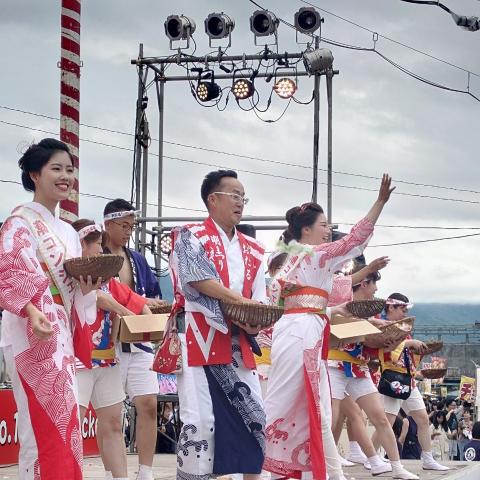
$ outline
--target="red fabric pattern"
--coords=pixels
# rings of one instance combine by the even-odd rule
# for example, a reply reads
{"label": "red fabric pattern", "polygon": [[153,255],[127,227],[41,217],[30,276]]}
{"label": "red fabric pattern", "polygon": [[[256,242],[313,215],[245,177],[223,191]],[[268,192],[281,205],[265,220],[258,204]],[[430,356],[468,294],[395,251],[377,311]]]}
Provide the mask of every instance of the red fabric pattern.
{"label": "red fabric pattern", "polygon": [[320,260],[320,267],[324,268],[326,260],[336,257],[340,257],[345,255],[352,250],[352,249],[365,242],[373,232],[374,228],[374,224],[367,218],[364,218],[357,223],[352,229],[350,233],[344,237],[334,242],[319,245],[314,247],[316,251],[321,251],[325,253]]}
{"label": "red fabric pattern", "polygon": [[[0,272],[0,307],[18,316],[26,317],[23,307],[29,302],[33,303],[39,309],[42,296],[48,288],[49,284],[48,278],[38,272],[38,268],[39,264],[37,258],[29,257],[26,252],[32,249],[31,234],[27,227],[17,229],[13,237],[12,248],[9,252],[2,249],[0,261],[2,268]],[[4,236],[12,227],[12,219],[8,218],[2,228],[0,235],[0,245],[4,245]]]}
{"label": "red fabric pattern", "polygon": [[79,425],[77,405],[70,374],[68,370],[73,370],[75,358],[64,356],[59,370],[53,358],[57,344],[58,326],[54,324],[54,333],[48,341],[41,341],[33,333],[29,324],[27,332],[30,348],[15,357],[16,367],[26,393],[30,415],[39,453],[39,461],[42,480],[80,480],[82,476],[81,472],[82,456],[82,442]]}
{"label": "red fabric pattern", "polygon": [[[186,333],[188,356],[188,362],[190,366],[196,366],[231,363],[231,329],[225,334],[215,331],[211,347],[206,360],[189,324]],[[225,287],[229,288],[230,282],[225,250],[213,220],[209,218],[201,225],[205,228],[193,232],[202,244],[209,259],[213,262],[222,282]],[[239,232],[237,232],[245,266],[245,272],[242,295],[246,298],[251,298],[253,283],[262,262],[258,257],[262,258],[264,250],[257,242],[248,238]],[[253,353],[245,332],[240,330],[240,344],[244,365],[248,368],[255,369],[256,365]],[[197,312],[193,314],[196,326],[205,340],[211,328],[203,314]],[[230,321],[226,319],[230,326]]]}

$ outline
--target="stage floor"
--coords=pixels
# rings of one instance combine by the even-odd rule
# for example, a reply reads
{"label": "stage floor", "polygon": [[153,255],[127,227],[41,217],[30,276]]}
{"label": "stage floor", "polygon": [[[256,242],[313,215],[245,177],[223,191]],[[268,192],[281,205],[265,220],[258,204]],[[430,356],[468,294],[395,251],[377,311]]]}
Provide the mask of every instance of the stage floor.
{"label": "stage floor", "polygon": [[[418,461],[403,461],[406,467],[420,476],[421,480],[480,480],[480,462],[475,463],[459,462],[448,462],[447,465],[451,467],[450,471],[444,473],[425,471],[421,470],[421,463]],[[156,480],[175,480],[176,459],[174,455],[155,455],[154,464],[154,475]],[[103,466],[100,458],[94,457],[92,458],[86,458],[84,462],[84,480],[104,480],[104,474]],[[350,467],[345,469],[345,473],[348,479],[353,478],[356,480],[371,479],[373,478],[367,470],[360,466]],[[9,467],[0,467],[0,480],[4,480],[17,479],[17,466],[11,466]],[[128,466],[129,478],[133,480],[136,476],[138,465],[137,454],[128,455]],[[392,478],[385,475],[374,478]],[[219,477],[225,480],[229,477]]]}

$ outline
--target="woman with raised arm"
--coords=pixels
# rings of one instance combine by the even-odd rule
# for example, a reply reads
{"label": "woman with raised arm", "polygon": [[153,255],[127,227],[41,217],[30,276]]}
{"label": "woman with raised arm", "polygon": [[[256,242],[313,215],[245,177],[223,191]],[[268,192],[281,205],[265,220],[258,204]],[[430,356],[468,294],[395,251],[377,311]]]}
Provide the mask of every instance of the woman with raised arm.
{"label": "woman with raised arm", "polygon": [[[331,231],[322,209],[317,203],[309,203],[291,209],[285,214],[288,224],[287,235],[293,239],[283,248],[289,255],[277,273],[270,288],[272,301],[284,303],[285,313],[274,327],[271,357],[272,361],[265,402],[267,421],[266,435],[267,441],[266,458],[264,468],[274,473],[297,478],[312,475],[314,479],[326,479],[328,474],[330,480],[345,480],[332,432],[331,400],[326,361],[328,349],[329,325],[329,315],[340,308],[335,306],[327,313],[328,298],[332,288],[333,276],[343,263],[361,254],[373,233],[374,226],[393,190],[390,176],[383,175],[378,197],[367,215],[353,227],[350,233],[338,241],[329,243]],[[402,466],[393,464],[394,475],[405,471]],[[418,478],[415,476],[403,476],[398,478]]]}
{"label": "woman with raised arm", "polygon": [[56,210],[59,202],[68,198],[74,183],[73,158],[66,144],[54,139],[44,139],[37,144],[31,145],[19,161],[23,186],[34,194],[33,201],[16,208],[4,223],[0,232],[0,308],[4,309],[2,323],[1,345],[4,349],[18,411],[18,433],[20,445],[19,464],[19,479],[24,480],[80,480],[82,476],[82,439],[79,422],[75,369],[75,356],[86,365],[91,367],[91,335],[85,320],[92,309],[95,316],[96,300],[95,290],[100,283],[93,285],[90,277],[78,283],[66,275],[63,265],[66,259],[81,256],[81,247],[77,232],[68,224],[56,217]]}

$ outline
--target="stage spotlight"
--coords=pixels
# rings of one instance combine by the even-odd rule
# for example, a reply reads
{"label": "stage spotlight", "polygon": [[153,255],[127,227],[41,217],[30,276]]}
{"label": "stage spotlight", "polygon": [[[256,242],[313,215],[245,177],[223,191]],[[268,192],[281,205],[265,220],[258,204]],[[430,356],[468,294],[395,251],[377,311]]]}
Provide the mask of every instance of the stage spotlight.
{"label": "stage spotlight", "polygon": [[214,39],[221,39],[229,36],[229,47],[231,42],[231,33],[235,27],[235,23],[233,19],[227,15],[223,13],[213,13],[209,14],[205,21],[205,31],[209,38],[209,45],[212,46],[210,42]]}
{"label": "stage spotlight", "polygon": [[289,78],[280,78],[273,87],[273,89],[278,96],[283,99],[287,99],[292,97],[295,93],[297,89],[297,85],[296,85],[295,81]]}
{"label": "stage spotlight", "polygon": [[274,34],[276,39],[279,22],[276,16],[272,13],[266,10],[256,10],[250,18],[250,30],[254,33],[255,39],[255,45],[256,43],[256,37],[268,36]]}
{"label": "stage spotlight", "polygon": [[322,20],[320,14],[312,7],[302,7],[295,13],[294,20],[294,25],[297,30],[302,33],[306,34],[310,34],[317,30],[320,26]]}
{"label": "stage spotlight", "polygon": [[187,45],[188,47],[189,40],[196,28],[195,22],[190,18],[183,15],[169,15],[164,24],[166,36],[170,39],[170,47],[172,47],[172,41],[187,40]]}
{"label": "stage spotlight", "polygon": [[197,86],[196,93],[198,100],[205,102],[218,98],[220,94],[220,89],[219,85],[214,82],[212,77],[212,81],[200,81]]}
{"label": "stage spotlight", "polygon": [[303,53],[303,59],[306,72],[310,75],[318,73],[327,69],[331,67],[333,63],[333,56],[332,52],[328,49],[322,48],[323,49],[308,50]]}
{"label": "stage spotlight", "polygon": [[235,80],[232,86],[231,90],[233,94],[237,100],[241,100],[246,99],[252,96],[254,92],[253,82],[245,78],[242,78]]}

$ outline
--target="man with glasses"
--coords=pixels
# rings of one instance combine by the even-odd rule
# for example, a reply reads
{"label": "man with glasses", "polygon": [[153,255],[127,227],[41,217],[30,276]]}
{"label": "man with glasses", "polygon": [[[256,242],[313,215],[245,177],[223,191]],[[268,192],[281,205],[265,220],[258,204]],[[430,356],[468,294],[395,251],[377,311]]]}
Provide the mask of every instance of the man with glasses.
{"label": "man with glasses", "polygon": [[223,316],[219,301],[239,302],[266,301],[266,291],[263,261],[264,249],[256,240],[239,232],[236,228],[241,219],[246,199],[243,185],[238,181],[236,172],[221,170],[207,174],[201,188],[201,195],[210,216],[202,223],[175,229],[172,235],[173,251],[169,261],[175,292],[175,311],[182,353],[182,371],[177,377],[183,427],[179,438],[177,460],[177,479],[207,479],[212,475],[243,474],[245,480],[259,479],[264,459],[265,421],[259,378],[256,371],[253,352],[258,353],[259,349],[253,337],[259,331],[250,327],[240,328]]}
{"label": "man with glasses", "polygon": [[[151,370],[153,359],[152,343],[123,343],[116,346],[125,390],[130,399],[135,405],[137,414],[136,427],[136,443],[139,456],[139,469],[138,480],[153,480],[152,466],[157,434],[157,396],[159,389],[157,374]],[[157,279],[150,268],[145,258],[139,253],[127,247],[130,238],[135,226],[135,216],[136,212],[130,203],[122,199],[117,199],[107,203],[104,209],[104,221],[106,234],[106,252],[123,256],[124,261],[118,276],[120,281],[128,285],[139,294],[148,298],[147,306],[154,307],[164,303],[160,300],[161,290]]]}

